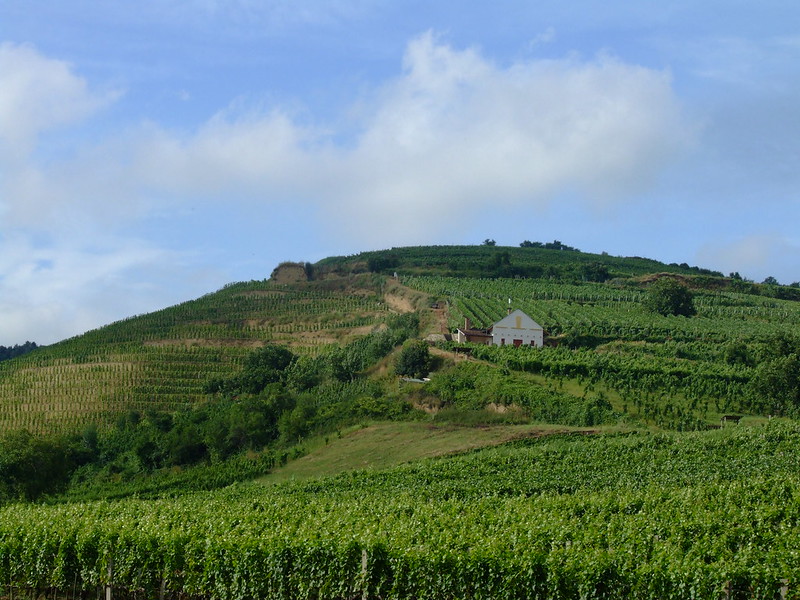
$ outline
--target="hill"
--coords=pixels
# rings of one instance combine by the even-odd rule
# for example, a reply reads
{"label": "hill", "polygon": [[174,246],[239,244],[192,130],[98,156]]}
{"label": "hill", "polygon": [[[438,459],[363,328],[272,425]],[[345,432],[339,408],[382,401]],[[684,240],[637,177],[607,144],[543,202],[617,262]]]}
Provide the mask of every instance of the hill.
{"label": "hill", "polygon": [[205,399],[204,386],[210,379],[236,373],[250,352],[268,342],[284,344],[299,354],[314,356],[376,328],[391,313],[381,293],[383,283],[370,275],[287,286],[265,280],[232,284],[216,292],[170,308],[120,321],[0,364],[0,430],[26,429],[35,432],[75,431],[92,422],[108,425],[129,411],[156,409],[176,410]]}
{"label": "hill", "polygon": [[[545,327],[552,350],[533,358],[520,353],[505,358],[483,351],[484,359],[514,364],[538,375],[545,386],[565,385],[583,401],[597,388],[617,412],[661,426],[682,427],[712,423],[725,411],[766,414],[747,390],[771,338],[791,334],[798,323],[798,303],[782,300],[770,286],[747,285],[689,265],[669,265],[642,258],[587,254],[556,242],[539,247],[447,246],[401,248],[326,259],[314,264],[284,263],[271,280],[236,283],[198,299],[146,315],[135,316],[0,364],[0,430],[26,429],[35,433],[78,431],[92,422],[106,428],[130,411],[179,410],[207,400],[207,382],[239,373],[250,352],[269,343],[282,344],[299,356],[322,357],[382,327],[393,313],[417,312],[425,333],[448,333],[468,319],[475,325],[486,327],[503,315],[510,300]],[[641,307],[648,285],[659,277],[672,277],[695,290],[696,318],[686,319],[653,315]],[[493,269],[534,273],[543,277],[485,277]]]}
{"label": "hill", "polygon": [[[584,254],[568,247],[500,248],[490,246],[399,249],[279,266],[271,280],[236,283],[191,302],[122,321],[0,363],[0,577],[14,596],[87,597],[113,587],[115,597],[326,598],[488,597],[643,598],[787,597],[797,592],[796,546],[800,396],[800,306],[789,288],[757,285],[684,266]],[[512,308],[519,308],[545,327],[544,348],[454,344],[445,336],[466,319],[486,328]],[[655,292],[678,288],[689,309],[682,316],[650,308]],[[439,333],[434,345],[420,341]]]}
{"label": "hill", "polygon": [[517,277],[593,281],[604,281],[614,278],[629,278],[653,273],[666,272],[687,275],[699,275],[722,277],[722,273],[683,264],[667,264],[647,258],[610,256],[606,253],[599,254],[585,253],[557,241],[547,244],[528,242],[529,246],[505,247],[491,245],[473,246],[426,246],[393,248],[385,250],[364,252],[353,256],[331,257],[320,261],[314,265],[315,276],[361,272],[398,273],[408,275],[431,275],[469,277]]}

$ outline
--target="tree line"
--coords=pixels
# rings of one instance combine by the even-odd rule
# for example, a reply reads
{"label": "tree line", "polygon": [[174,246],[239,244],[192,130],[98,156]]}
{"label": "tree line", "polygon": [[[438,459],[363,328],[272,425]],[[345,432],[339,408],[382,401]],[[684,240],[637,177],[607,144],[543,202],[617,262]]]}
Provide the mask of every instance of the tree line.
{"label": "tree line", "polygon": [[28,353],[39,347],[35,342],[26,341],[23,345],[16,344],[13,346],[0,346],[0,361],[3,361],[18,357]]}

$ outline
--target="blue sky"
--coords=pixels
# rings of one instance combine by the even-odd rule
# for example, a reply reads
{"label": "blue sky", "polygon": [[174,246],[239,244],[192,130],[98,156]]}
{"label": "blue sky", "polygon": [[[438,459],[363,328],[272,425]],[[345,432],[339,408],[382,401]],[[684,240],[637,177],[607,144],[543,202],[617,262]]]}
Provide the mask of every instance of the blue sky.
{"label": "blue sky", "polygon": [[624,2],[504,1],[492,2],[339,0],[323,1],[188,0],[172,1],[3,0],[0,4],[0,346],[31,340],[47,344],[125,317],[188,300],[237,280],[264,279],[281,260],[315,261],[323,257],[402,245],[479,243],[489,237],[504,245],[557,239],[584,250],[694,264],[759,280],[771,275],[786,284],[800,280],[800,4],[788,1]]}

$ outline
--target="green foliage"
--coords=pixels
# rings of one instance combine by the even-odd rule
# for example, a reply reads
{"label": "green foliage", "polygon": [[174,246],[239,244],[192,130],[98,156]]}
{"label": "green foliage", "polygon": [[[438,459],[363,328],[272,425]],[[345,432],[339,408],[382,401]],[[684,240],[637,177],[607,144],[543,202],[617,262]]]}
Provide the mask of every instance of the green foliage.
{"label": "green foliage", "polygon": [[753,405],[762,413],[773,415],[788,415],[800,418],[800,338],[786,332],[771,336],[763,341],[757,353],[759,361],[748,390]]}
{"label": "green foliage", "polygon": [[25,343],[20,345],[16,344],[8,347],[0,346],[0,361],[8,360],[14,358],[24,355],[34,350],[38,347],[36,343],[27,341]]}
{"label": "green foliage", "polygon": [[[610,278],[631,277],[658,272],[670,272],[688,275],[705,275],[715,278],[721,278],[722,274],[686,264],[680,265],[675,264],[669,265],[653,260],[639,257],[621,257],[599,254],[584,253],[557,240],[546,243],[526,241],[518,247],[503,247],[503,252],[508,252],[512,269],[501,276],[543,278],[567,281],[583,280],[582,265],[597,263],[607,270]],[[394,248],[389,250],[368,252],[346,257],[331,257],[321,261],[315,265],[318,272],[344,274],[362,272],[369,261],[391,256],[393,263],[392,269],[402,274],[472,277],[500,276],[486,267],[499,247],[482,244],[473,246],[429,246]]]}
{"label": "green foliage", "polygon": [[353,381],[359,373],[390,353],[396,346],[418,333],[419,327],[419,315],[415,313],[409,313],[398,315],[387,321],[387,327],[356,340],[345,346],[334,348],[327,356],[328,369],[331,376],[335,379],[342,382]]}
{"label": "green foliage", "polygon": [[387,271],[396,267],[400,264],[399,258],[390,254],[385,255],[380,255],[370,256],[367,260],[367,264],[369,271],[375,273]]}
{"label": "green foliage", "polygon": [[232,378],[213,378],[206,384],[204,391],[209,394],[220,393],[230,395],[240,393],[257,394],[264,390],[268,385],[284,381],[289,376],[286,372],[296,358],[294,354],[284,347],[272,344],[268,344],[252,353],[246,358],[244,369]]}
{"label": "green foliage", "polygon": [[431,357],[428,344],[423,340],[416,339],[405,342],[395,361],[395,372],[399,375],[403,375],[415,378],[423,378],[429,374],[431,367]]}
{"label": "green foliage", "polygon": [[740,340],[734,340],[725,345],[724,350],[724,359],[727,364],[732,365],[753,366],[753,359],[751,355],[751,352],[746,343]]}
{"label": "green foliage", "polygon": [[783,580],[796,581],[800,484],[796,467],[800,436],[797,426],[772,424],[768,427],[683,435],[636,434],[611,437],[556,436],[454,457],[415,463],[384,471],[364,471],[303,483],[233,486],[223,490],[149,502],[138,499],[47,506],[15,505],[0,510],[0,579],[8,585],[91,592],[112,582],[116,592],[156,597],[160,590],[189,597],[242,598],[490,598],[499,600],[525,598],[720,598],[728,581],[752,597],[775,598]]}
{"label": "green foliage", "polygon": [[588,398],[580,398],[539,385],[523,375],[488,365],[465,362],[443,372],[436,373],[426,390],[452,406],[473,410],[484,409],[490,406],[522,409],[527,418],[534,421],[579,426],[588,426],[614,422],[616,418],[608,401],[601,394]]}
{"label": "green foliage", "polygon": [[95,470],[89,465],[77,469],[73,475],[70,487],[57,497],[51,498],[51,502],[59,501],[82,502],[136,497],[140,499],[153,498],[174,497],[200,491],[215,490],[237,482],[248,481],[265,474],[286,459],[286,453],[266,451],[255,454],[239,454],[223,462],[157,470],[152,472],[140,472],[124,477],[120,476],[98,477]]}
{"label": "green foliage", "polygon": [[759,364],[750,385],[750,391],[754,398],[753,402],[763,413],[781,415],[800,416],[800,357],[797,353],[777,358]]}
{"label": "green foliage", "polygon": [[692,292],[684,285],[672,279],[666,278],[661,278],[650,285],[646,296],[643,301],[643,305],[650,311],[666,316],[671,315],[691,316],[696,314]]}
{"label": "green foliage", "polygon": [[591,282],[604,282],[611,278],[611,275],[607,266],[599,262],[596,261],[578,266],[577,270],[581,280]]}
{"label": "green foliage", "polygon": [[73,470],[89,458],[89,450],[82,447],[77,439],[60,436],[45,439],[23,430],[6,433],[0,440],[0,503],[12,500],[34,500],[45,494],[55,493],[65,487]]}
{"label": "green foliage", "polygon": [[325,364],[324,359],[317,357],[299,356],[286,368],[285,375],[285,382],[293,391],[303,391],[308,390],[320,384],[324,376]]}

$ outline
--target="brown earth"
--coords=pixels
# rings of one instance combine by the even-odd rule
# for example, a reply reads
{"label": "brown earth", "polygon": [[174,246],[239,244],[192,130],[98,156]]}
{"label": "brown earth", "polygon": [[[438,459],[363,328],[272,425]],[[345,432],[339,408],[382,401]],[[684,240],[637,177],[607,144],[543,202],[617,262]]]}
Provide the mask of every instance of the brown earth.
{"label": "brown earth", "polygon": [[308,281],[307,273],[305,267],[302,263],[282,263],[273,270],[270,279],[271,281],[278,284],[288,284]]}

